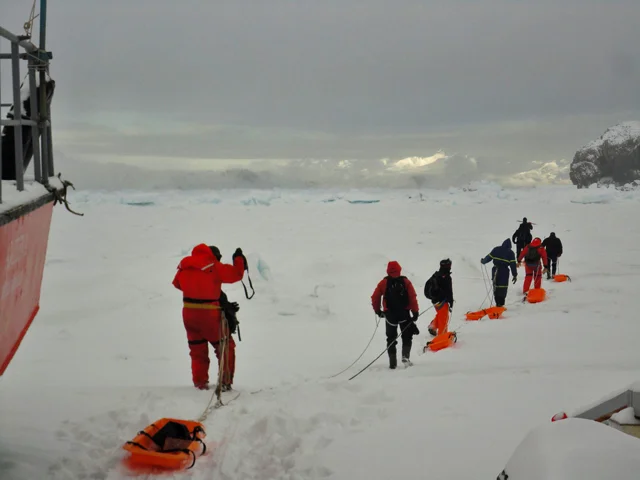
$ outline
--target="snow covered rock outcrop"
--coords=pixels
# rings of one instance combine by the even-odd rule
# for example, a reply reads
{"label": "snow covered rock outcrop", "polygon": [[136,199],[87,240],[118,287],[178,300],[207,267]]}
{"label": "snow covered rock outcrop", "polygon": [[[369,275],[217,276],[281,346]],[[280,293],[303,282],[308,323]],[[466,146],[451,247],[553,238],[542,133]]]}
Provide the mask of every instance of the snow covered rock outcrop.
{"label": "snow covered rock outcrop", "polygon": [[573,184],[581,188],[586,187],[609,178],[613,184],[622,185],[640,179],[640,121],[622,123],[609,128],[605,132],[600,138],[588,144],[575,153],[570,169],[570,178]]}

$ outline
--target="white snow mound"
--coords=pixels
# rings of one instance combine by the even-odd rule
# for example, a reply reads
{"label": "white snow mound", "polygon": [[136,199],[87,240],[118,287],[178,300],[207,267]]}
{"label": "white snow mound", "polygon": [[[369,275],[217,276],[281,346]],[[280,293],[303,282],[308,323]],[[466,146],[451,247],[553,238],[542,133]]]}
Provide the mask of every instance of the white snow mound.
{"label": "white snow mound", "polygon": [[504,469],[510,480],[600,480],[604,479],[615,480],[638,480],[640,470],[640,440],[615,429],[594,421],[576,418],[547,423],[531,431],[518,446]]}

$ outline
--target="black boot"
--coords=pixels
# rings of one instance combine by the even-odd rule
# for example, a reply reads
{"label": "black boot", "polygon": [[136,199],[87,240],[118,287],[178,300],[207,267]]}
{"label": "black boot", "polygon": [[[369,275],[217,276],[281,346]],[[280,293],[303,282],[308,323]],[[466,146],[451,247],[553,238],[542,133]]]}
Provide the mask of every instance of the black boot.
{"label": "black boot", "polygon": [[405,363],[409,362],[411,347],[411,343],[406,343],[405,341],[402,346],[402,359],[403,363]]}
{"label": "black boot", "polygon": [[389,368],[391,369],[395,369],[397,365],[397,359],[395,354],[393,355],[390,354],[389,357]]}

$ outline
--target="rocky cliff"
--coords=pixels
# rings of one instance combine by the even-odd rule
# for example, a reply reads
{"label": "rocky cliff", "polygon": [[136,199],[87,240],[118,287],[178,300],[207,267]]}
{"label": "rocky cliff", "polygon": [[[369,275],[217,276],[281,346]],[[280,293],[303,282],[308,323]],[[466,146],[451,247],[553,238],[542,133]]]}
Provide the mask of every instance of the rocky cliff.
{"label": "rocky cliff", "polygon": [[580,188],[586,187],[603,181],[613,183],[617,185],[623,185],[640,179],[640,122],[626,122],[608,128],[600,138],[586,145],[576,152],[572,161],[569,174],[572,183]]}

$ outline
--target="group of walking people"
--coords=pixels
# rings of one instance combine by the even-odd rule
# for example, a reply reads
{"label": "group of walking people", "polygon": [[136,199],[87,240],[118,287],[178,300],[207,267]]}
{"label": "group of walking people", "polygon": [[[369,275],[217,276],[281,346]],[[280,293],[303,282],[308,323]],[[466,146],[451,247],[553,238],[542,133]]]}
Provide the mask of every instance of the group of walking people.
{"label": "group of walking people", "polygon": [[[535,288],[541,288],[543,274],[550,280],[556,273],[558,261],[563,252],[562,242],[553,231],[544,241],[537,237],[532,237],[533,224],[525,217],[511,238],[506,238],[502,244],[493,248],[490,253],[480,260],[483,265],[493,261],[491,276],[493,295],[496,306],[504,306],[507,296],[510,278],[512,283],[516,284],[518,277],[518,269],[524,262],[525,278],[522,291],[525,296],[530,289],[532,281]],[[387,267],[387,276],[378,283],[371,297],[371,301],[374,312],[380,317],[385,319],[387,348],[389,359],[389,367],[394,370],[397,366],[397,339],[399,335],[402,342],[401,360],[406,365],[411,365],[410,356],[413,336],[420,333],[416,323],[419,316],[419,307],[416,291],[411,281],[401,274],[401,267],[397,261],[390,261]],[[424,296],[431,301],[436,313],[428,328],[429,333],[433,336],[438,336],[448,331],[449,318],[454,303],[451,273],[452,261],[447,258],[440,261],[440,267],[426,282],[424,288]],[[517,247],[514,255],[512,241]]]}
{"label": "group of walking people", "polygon": [[[222,289],[222,283],[235,283],[242,280],[247,269],[247,261],[241,249],[236,249],[232,257],[232,264],[221,263],[222,255],[216,246],[199,244],[179,264],[172,283],[183,295],[182,315],[191,359],[192,382],[197,389],[209,389],[209,345],[213,346],[219,365],[219,381],[217,387],[219,391],[231,390],[235,371],[235,342],[231,335],[239,329],[236,315],[239,309],[238,303],[229,301]],[[510,281],[515,285],[518,277],[518,268],[524,261],[525,275],[522,293],[527,294],[533,281],[535,288],[540,288],[543,274],[549,279],[556,273],[558,259],[563,253],[562,241],[553,232],[543,241],[539,238],[532,238],[533,224],[525,218],[515,233],[480,260],[483,265],[492,262],[491,279],[496,306],[504,306]],[[416,323],[420,315],[417,294],[412,282],[402,274],[402,268],[397,261],[390,261],[387,266],[387,275],[377,285],[371,297],[371,304],[377,316],[385,319],[387,348],[390,369],[397,368],[397,337],[402,339],[401,362],[409,366],[413,336],[420,333]],[[440,261],[439,269],[432,274],[424,285],[423,293],[435,308],[435,315],[427,329],[433,337],[446,333],[454,302],[451,273],[452,261],[447,258]],[[512,241],[516,246],[516,255],[512,249]]]}
{"label": "group of walking people", "polygon": [[[516,284],[518,275],[517,268],[524,263],[525,275],[522,292],[525,296],[530,289],[533,280],[534,288],[541,288],[543,274],[549,279],[556,274],[558,261],[563,252],[563,244],[553,231],[543,242],[539,237],[532,237],[533,224],[525,217],[510,239],[506,239],[500,246],[495,246],[488,255],[481,259],[482,265],[493,261],[493,267],[491,273],[494,300],[497,306],[504,306],[506,299],[509,284],[510,274],[512,275],[512,283]],[[516,254],[514,255],[512,248],[512,240],[516,246]]]}

